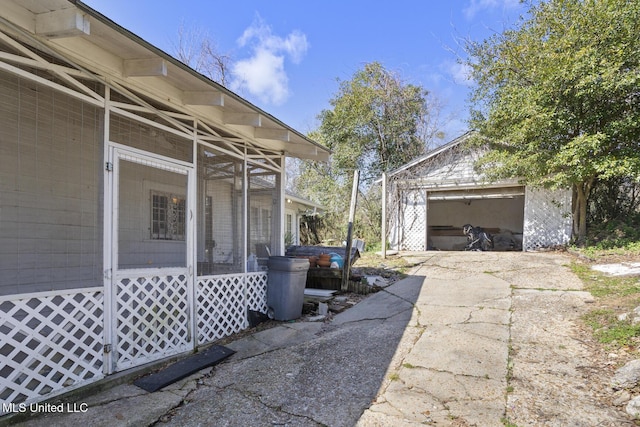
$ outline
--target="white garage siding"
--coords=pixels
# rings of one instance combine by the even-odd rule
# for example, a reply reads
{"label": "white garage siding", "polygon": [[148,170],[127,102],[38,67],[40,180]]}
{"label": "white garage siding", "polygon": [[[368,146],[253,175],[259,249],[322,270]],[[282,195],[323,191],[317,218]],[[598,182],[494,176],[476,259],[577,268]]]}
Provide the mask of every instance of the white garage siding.
{"label": "white garage siding", "polygon": [[572,232],[572,194],[570,189],[561,189],[553,191],[541,189],[535,190],[527,187],[525,197],[523,244],[523,250],[531,250],[562,245],[566,245],[570,240]]}
{"label": "white garage siding", "polygon": [[400,230],[402,231],[401,238],[401,250],[414,251],[421,251],[426,249],[427,206],[426,193],[424,190],[413,190],[406,193],[403,199],[401,213],[401,225]]}

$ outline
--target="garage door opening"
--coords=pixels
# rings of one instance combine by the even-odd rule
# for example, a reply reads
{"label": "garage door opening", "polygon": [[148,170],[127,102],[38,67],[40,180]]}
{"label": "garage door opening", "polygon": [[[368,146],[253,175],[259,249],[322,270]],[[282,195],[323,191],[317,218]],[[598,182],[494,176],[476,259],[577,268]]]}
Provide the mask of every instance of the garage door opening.
{"label": "garage door opening", "polygon": [[427,191],[427,245],[429,250],[463,250],[467,244],[467,239],[462,230],[464,224],[470,224],[476,227],[481,227],[494,237],[494,250],[522,250],[525,199],[524,194],[524,187],[512,187],[476,190],[434,191]]}

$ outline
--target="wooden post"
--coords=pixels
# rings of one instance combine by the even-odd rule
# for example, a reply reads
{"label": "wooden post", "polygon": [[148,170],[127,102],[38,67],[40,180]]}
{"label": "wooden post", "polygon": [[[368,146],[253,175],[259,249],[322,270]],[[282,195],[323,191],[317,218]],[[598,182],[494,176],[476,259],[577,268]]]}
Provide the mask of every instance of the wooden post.
{"label": "wooden post", "polygon": [[386,227],[387,221],[386,217],[387,191],[387,179],[386,172],[382,172],[382,182],[381,207],[382,211],[381,214],[382,218],[381,229],[381,239],[382,247],[381,245],[382,258],[386,260]]}
{"label": "wooden post", "polygon": [[345,257],[344,261],[341,290],[345,292],[348,288],[348,281],[350,274],[352,240],[353,226],[357,201],[357,195],[359,184],[359,170],[355,170],[354,173],[351,200],[347,233]]}

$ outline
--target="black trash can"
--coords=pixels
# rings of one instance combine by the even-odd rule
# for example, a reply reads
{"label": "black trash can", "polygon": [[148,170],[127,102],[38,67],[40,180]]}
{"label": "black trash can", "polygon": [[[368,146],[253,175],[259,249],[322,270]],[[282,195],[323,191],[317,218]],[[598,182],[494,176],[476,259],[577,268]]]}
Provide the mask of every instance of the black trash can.
{"label": "black trash can", "polygon": [[270,256],[268,262],[267,300],[268,314],[270,318],[282,321],[289,320],[293,320],[301,317],[304,300],[304,290],[306,285],[307,273],[309,266],[309,260],[305,258],[299,258],[283,256]]}

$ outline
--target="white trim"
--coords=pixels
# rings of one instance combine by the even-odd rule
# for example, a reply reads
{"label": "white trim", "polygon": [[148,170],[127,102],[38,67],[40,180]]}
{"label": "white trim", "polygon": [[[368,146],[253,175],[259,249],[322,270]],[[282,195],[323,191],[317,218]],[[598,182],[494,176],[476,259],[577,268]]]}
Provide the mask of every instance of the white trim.
{"label": "white trim", "polygon": [[[193,238],[193,218],[195,191],[190,189],[194,180],[194,166],[190,163],[179,161],[155,154],[109,142],[113,149],[113,169],[114,171],[112,179],[113,185],[112,192],[109,196],[113,207],[112,211],[113,215],[112,220],[111,236],[112,256],[112,266],[113,276],[123,277],[119,275],[120,271],[124,271],[135,274],[139,269],[125,269],[119,270],[119,243],[118,239],[119,225],[119,195],[120,191],[119,187],[120,161],[123,160],[187,176],[187,211],[191,214],[187,219],[187,228],[185,236],[186,253],[185,268],[188,272],[190,261],[193,270],[193,260],[188,257],[193,257],[193,253],[190,249],[192,242],[187,239]],[[144,271],[150,271],[155,269],[140,269]]]}
{"label": "white trim", "polygon": [[248,233],[248,224],[249,208],[248,204],[249,180],[249,176],[247,168],[247,158],[246,154],[247,148],[245,145],[244,152],[242,177],[243,181],[242,187],[243,207],[243,212],[242,219],[243,223],[242,238],[242,260],[243,268],[242,270],[244,274],[248,273],[248,242],[249,238]]}
{"label": "white trim", "polygon": [[[123,109],[115,107],[111,107],[112,112],[135,121],[140,122],[187,139],[192,140],[192,130],[185,125],[181,126],[181,129],[177,129],[154,121],[144,117]],[[162,117],[160,110],[154,109],[146,109],[150,113],[157,114]]]}
{"label": "white trim", "polygon": [[197,161],[197,145],[194,139],[195,133],[195,126],[193,126],[192,139],[192,153],[193,164],[187,168],[187,204],[186,231],[185,239],[187,239],[186,250],[186,261],[188,278],[187,281],[187,298],[189,322],[187,326],[189,335],[188,339],[191,344],[191,348],[195,349],[197,341],[195,325],[194,321],[195,315],[195,282],[197,275],[197,251],[196,242],[197,236],[196,232],[197,222],[197,171],[196,167]]}
{"label": "white trim", "polygon": [[[103,330],[104,342],[105,348],[111,348],[114,341],[112,332],[113,316],[115,309],[115,303],[112,288],[113,272],[112,231],[113,223],[112,219],[114,214],[112,201],[113,181],[113,167],[109,171],[106,164],[113,165],[113,148],[108,144],[110,133],[110,110],[109,106],[110,100],[110,88],[105,86],[103,137],[103,178],[104,178],[102,199],[103,201],[103,262],[104,312],[103,316],[104,320]],[[103,373],[107,375],[113,372],[115,365],[113,356],[113,352],[103,352]]]}
{"label": "white trim", "polygon": [[38,298],[53,297],[63,295],[69,295],[74,294],[87,293],[102,292],[104,289],[101,287],[86,287],[84,288],[74,288],[51,291],[36,292],[30,293],[19,294],[15,294],[0,296],[0,302],[4,302],[18,300],[33,298]]}
{"label": "white trim", "polygon": [[[112,302],[110,306],[112,313],[116,313],[116,296],[112,294],[117,282],[122,279],[132,277],[150,277],[185,276],[187,289],[187,310],[188,322],[187,326],[189,347],[194,348],[196,338],[193,327],[194,305],[194,279],[196,275],[194,257],[195,226],[194,214],[196,203],[195,195],[196,191],[195,166],[190,163],[173,159],[114,143],[109,142],[111,160],[113,164],[113,170],[111,174],[112,186],[110,194],[105,194],[105,200],[110,197],[112,206],[111,213],[111,264],[112,276],[108,286],[110,290]],[[186,176],[187,180],[187,186],[186,190],[187,202],[185,240],[185,263],[185,267],[119,269],[119,206],[120,164],[121,160],[137,163]],[[125,368],[132,362],[124,362],[116,360],[118,342],[113,338],[118,336],[117,330],[118,324],[117,316],[111,316],[111,323],[105,323],[105,328],[110,330],[112,350],[111,363],[107,369],[111,371]],[[149,360],[155,360],[156,356],[149,354]],[[137,361],[146,360],[138,357]]]}
{"label": "white trim", "polygon": [[[0,31],[0,38],[7,44],[25,55],[25,57],[21,57],[7,53],[2,57],[6,60],[27,65],[34,68],[43,69],[51,72],[59,78],[69,83],[77,89],[81,90],[85,94],[76,94],[79,96],[84,96],[89,95],[95,101],[100,103],[95,105],[101,105],[103,101],[99,95],[95,92],[76,80],[71,74],[81,77],[89,78],[93,80],[97,80],[93,74],[88,72],[82,72],[78,73],[77,70],[69,69],[62,66],[56,65],[43,58],[22,44],[17,42],[6,34]],[[58,88],[65,88],[64,86],[49,82],[51,85],[55,85]],[[31,78],[35,79],[40,77],[32,74],[28,73]]]}
{"label": "white trim", "polygon": [[[172,158],[132,147],[109,140],[108,145],[112,147],[124,156],[125,160],[154,167],[165,170],[186,175],[185,169],[193,168],[194,167],[193,163]],[[148,163],[146,163],[144,157],[149,159]],[[142,157],[140,161],[134,159]]]}
{"label": "white trim", "polygon": [[197,272],[198,260],[198,222],[199,218],[198,205],[198,193],[197,189],[198,181],[198,164],[197,119],[193,118],[192,145],[192,153],[193,165],[192,174],[188,181],[188,199],[193,202],[188,202],[189,212],[189,217],[188,221],[190,228],[188,227],[190,242],[187,246],[187,256],[189,276],[187,301],[188,303],[190,320],[188,328],[190,334],[191,346],[195,350],[198,344],[197,315],[197,284],[198,276]]}
{"label": "white trim", "polygon": [[152,268],[142,268],[128,269],[116,270],[114,273],[114,279],[120,279],[132,277],[146,277],[165,276],[169,276],[186,275],[185,271],[186,267],[173,267],[159,268],[156,267]]}
{"label": "white trim", "polygon": [[0,61],[0,68],[8,72],[28,79],[57,90],[68,95],[96,106],[103,107],[104,103],[103,101],[80,93],[71,89],[30,73],[6,63]]}

